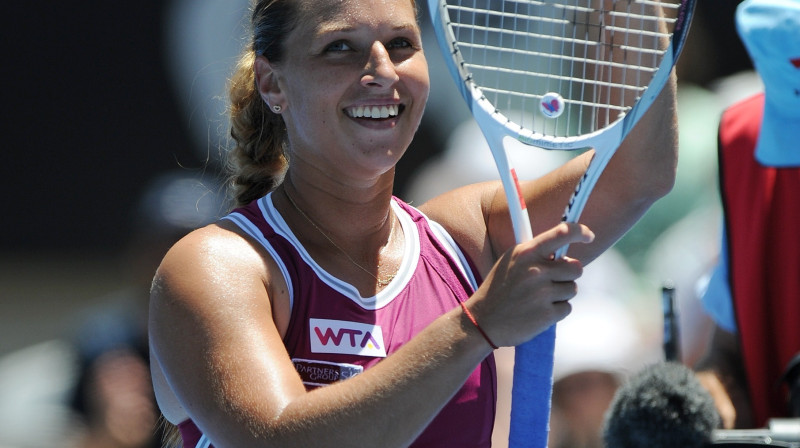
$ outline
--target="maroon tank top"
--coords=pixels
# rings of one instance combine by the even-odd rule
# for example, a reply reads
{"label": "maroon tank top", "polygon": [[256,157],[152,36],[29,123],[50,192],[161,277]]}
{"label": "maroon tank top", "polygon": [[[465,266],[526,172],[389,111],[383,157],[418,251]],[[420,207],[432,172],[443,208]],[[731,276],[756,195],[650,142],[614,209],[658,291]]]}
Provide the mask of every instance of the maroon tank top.
{"label": "maroon tank top", "polygon": [[[235,211],[227,217],[260,242],[278,264],[289,287],[292,304],[291,318],[284,343],[295,366],[307,388],[320,387],[361,373],[398,349],[437,318],[469,298],[479,283],[475,269],[441,226],[428,220],[416,209],[395,198],[392,205],[403,227],[406,245],[402,265],[393,281],[373,297],[362,297],[353,286],[334,277],[318,266],[301,245],[273,205],[269,195]],[[416,447],[490,447],[496,402],[496,374],[493,356],[489,356],[475,369],[461,388],[411,446]],[[186,447],[195,447],[202,434],[190,420],[180,424]]]}

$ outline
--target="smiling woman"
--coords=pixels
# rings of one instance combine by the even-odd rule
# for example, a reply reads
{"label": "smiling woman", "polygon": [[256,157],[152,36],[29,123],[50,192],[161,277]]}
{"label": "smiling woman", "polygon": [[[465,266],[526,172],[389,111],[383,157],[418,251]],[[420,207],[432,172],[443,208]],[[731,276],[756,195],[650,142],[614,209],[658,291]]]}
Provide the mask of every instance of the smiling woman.
{"label": "smiling woman", "polygon": [[[582,224],[557,225],[564,205],[591,154],[560,167],[554,174],[524,184],[524,201],[536,202],[535,239],[515,246],[506,204],[499,182],[462,187],[415,208],[392,195],[396,165],[408,147],[420,123],[429,92],[428,70],[414,3],[408,0],[270,0],[253,2],[252,43],[245,51],[230,84],[232,139],[228,167],[236,208],[221,221],[196,230],[174,245],[158,268],[151,293],[149,325],[154,386],[164,418],[180,428],[183,445],[268,447],[383,446],[489,447],[494,418],[496,377],[492,347],[524,343],[568,314],[583,260],[591,260],[616,240],[655,199],[670,189],[674,152],[670,125],[665,139],[642,160],[632,157],[641,149],[634,145],[621,149],[621,162],[610,165],[611,179],[631,179],[630,173],[665,171],[665,183],[630,186],[609,181],[599,186],[586,210],[595,233]],[[671,89],[667,89],[655,123],[672,123]],[[572,246],[571,257],[553,258],[554,249],[570,243],[586,243]],[[613,176],[624,168],[628,176]]]}
{"label": "smiling woman", "polygon": [[[305,163],[325,173],[331,165],[348,171],[336,174],[335,178],[347,178],[356,175],[371,183],[377,168],[382,175],[393,166],[408,146],[421,120],[429,90],[428,72],[415,12],[407,2],[384,2],[383,6],[372,5],[358,15],[341,15],[341,6],[307,10],[307,19],[299,21],[282,46],[283,52],[270,58],[267,54],[256,57],[254,65],[255,79],[261,98],[268,104],[281,106],[281,115],[286,128],[293,163]],[[359,157],[355,158],[337,151],[354,151]],[[344,166],[337,162],[351,158],[354,163]],[[389,110],[397,110],[398,114],[389,114]]]}

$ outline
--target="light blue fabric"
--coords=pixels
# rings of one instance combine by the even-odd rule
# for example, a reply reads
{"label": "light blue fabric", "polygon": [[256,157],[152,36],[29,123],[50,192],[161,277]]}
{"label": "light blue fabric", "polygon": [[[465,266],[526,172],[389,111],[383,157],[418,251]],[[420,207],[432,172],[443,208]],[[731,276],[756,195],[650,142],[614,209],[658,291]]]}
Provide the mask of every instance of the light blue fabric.
{"label": "light blue fabric", "polygon": [[726,231],[723,224],[721,247],[719,261],[714,270],[706,290],[701,299],[705,311],[719,327],[725,330],[733,333],[737,333],[737,327],[731,293],[729,280],[727,236]]}
{"label": "light blue fabric", "polygon": [[797,143],[800,137],[800,69],[800,0],[745,0],[738,5],[735,19],[738,33],[753,63],[765,86],[765,104],[761,129],[755,150],[755,158],[764,166],[787,167],[800,167],[800,153],[797,149]]}

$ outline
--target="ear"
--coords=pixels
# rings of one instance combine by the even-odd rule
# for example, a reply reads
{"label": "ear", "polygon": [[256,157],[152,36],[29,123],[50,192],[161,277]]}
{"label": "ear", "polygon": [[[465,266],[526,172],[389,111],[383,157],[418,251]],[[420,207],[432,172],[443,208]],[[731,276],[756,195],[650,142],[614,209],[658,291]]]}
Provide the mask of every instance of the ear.
{"label": "ear", "polygon": [[270,107],[275,106],[284,106],[284,100],[277,78],[277,76],[272,65],[264,56],[257,56],[254,63],[254,70],[255,82],[261,97]]}

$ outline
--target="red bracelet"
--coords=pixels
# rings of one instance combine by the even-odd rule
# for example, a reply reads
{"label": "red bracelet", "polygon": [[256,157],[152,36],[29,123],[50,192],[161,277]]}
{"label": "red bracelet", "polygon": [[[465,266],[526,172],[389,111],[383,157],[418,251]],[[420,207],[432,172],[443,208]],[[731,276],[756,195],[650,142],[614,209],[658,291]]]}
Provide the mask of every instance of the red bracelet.
{"label": "red bracelet", "polygon": [[493,342],[479,325],[477,321],[471,313],[464,302],[459,302],[464,313],[471,322],[477,329],[489,345],[494,349],[498,349],[498,346],[493,343]]}

